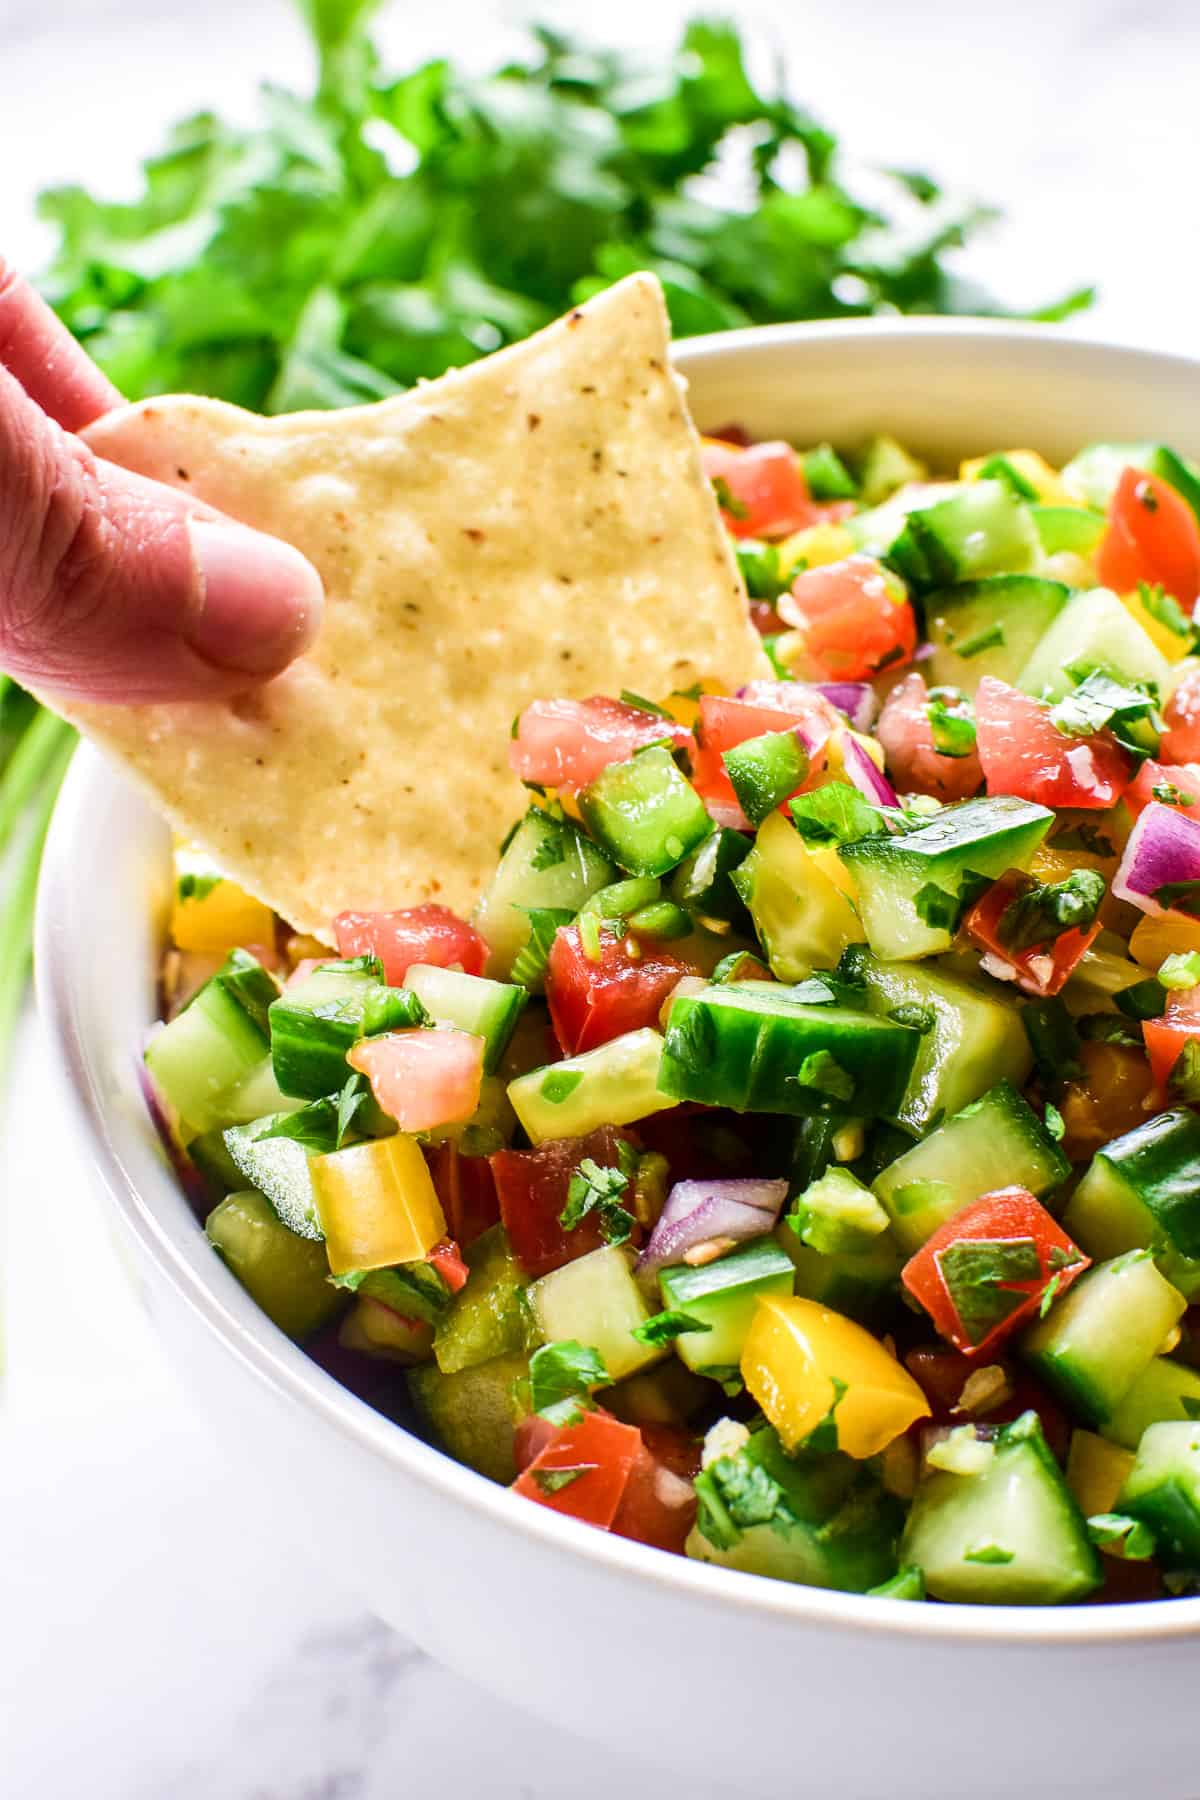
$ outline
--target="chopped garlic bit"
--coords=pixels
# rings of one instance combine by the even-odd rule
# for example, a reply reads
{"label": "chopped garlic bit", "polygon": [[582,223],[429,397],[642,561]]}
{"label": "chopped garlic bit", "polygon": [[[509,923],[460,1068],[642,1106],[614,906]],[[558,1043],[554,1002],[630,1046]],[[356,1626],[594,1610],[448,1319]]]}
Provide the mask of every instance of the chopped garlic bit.
{"label": "chopped garlic bit", "polygon": [[989,1365],[973,1371],[964,1384],[955,1411],[971,1414],[985,1414],[1005,1402],[1012,1395],[1012,1384],[1007,1372],[1001,1365]]}
{"label": "chopped garlic bit", "polygon": [[1158,1355],[1169,1355],[1177,1347],[1181,1340],[1182,1334],[1180,1326],[1176,1323],[1158,1350]]}
{"label": "chopped garlic bit", "polygon": [[706,1469],[724,1456],[735,1456],[749,1440],[750,1432],[745,1424],[724,1416],[711,1427],[704,1438],[701,1460],[702,1468]]}
{"label": "chopped garlic bit", "polygon": [[703,1266],[717,1259],[728,1251],[736,1247],[737,1240],[730,1237],[722,1237],[698,1243],[684,1253],[683,1261],[693,1267]]}
{"label": "chopped garlic bit", "polygon": [[866,1142],[864,1125],[861,1121],[853,1120],[846,1123],[835,1132],[832,1139],[832,1147],[835,1160],[840,1163],[852,1162],[862,1155]]}
{"label": "chopped garlic bit", "polygon": [[933,1440],[926,1443],[923,1459],[925,1467],[960,1475],[978,1474],[987,1469],[994,1455],[994,1445],[988,1440],[979,1437],[973,1425],[964,1425],[931,1434]]}

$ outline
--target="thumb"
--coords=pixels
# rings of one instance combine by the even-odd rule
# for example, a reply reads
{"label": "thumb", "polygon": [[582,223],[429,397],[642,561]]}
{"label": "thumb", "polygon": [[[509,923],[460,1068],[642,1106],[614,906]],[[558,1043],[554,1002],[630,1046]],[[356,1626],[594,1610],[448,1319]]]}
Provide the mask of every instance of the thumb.
{"label": "thumb", "polygon": [[0,666],[31,686],[85,700],[121,703],[218,698],[276,675],[313,641],[321,619],[322,591],[318,574],[297,550],[201,507],[182,494],[106,463],[42,412],[12,375],[0,366]]}

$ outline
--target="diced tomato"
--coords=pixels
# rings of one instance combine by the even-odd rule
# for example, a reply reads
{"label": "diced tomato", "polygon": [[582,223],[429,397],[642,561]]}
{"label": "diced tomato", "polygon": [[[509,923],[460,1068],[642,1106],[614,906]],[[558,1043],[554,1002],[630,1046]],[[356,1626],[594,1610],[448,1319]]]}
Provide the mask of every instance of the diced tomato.
{"label": "diced tomato", "polygon": [[966,914],[962,929],[986,956],[986,971],[999,979],[1012,980],[1024,991],[1043,998],[1059,993],[1102,928],[1098,920],[1088,927],[1070,929],[1051,941],[1017,951],[1003,941],[999,924],[1006,910],[1028,884],[1028,878],[1013,870],[992,885]]}
{"label": "diced tomato", "polygon": [[662,1003],[684,975],[695,972],[693,966],[664,950],[648,945],[643,949],[635,940],[623,938],[606,929],[601,931],[599,959],[592,961],[583,946],[577,925],[558,930],[551,948],[546,973],[546,996],[557,1039],[566,1056],[590,1050],[624,1033],[646,1026],[657,1028]]}
{"label": "diced tomato", "polygon": [[1188,503],[1163,479],[1129,466],[1121,474],[1108,509],[1108,527],[1097,551],[1096,564],[1100,582],[1122,594],[1134,591],[1140,583],[1162,586],[1188,613],[1200,594],[1200,527]]}
{"label": "diced tomato", "polygon": [[992,677],[983,677],[976,695],[977,748],[989,793],[1018,796],[1050,807],[1094,810],[1110,808],[1120,797],[1133,775],[1130,759],[1105,730],[1080,739],[1061,733],[1051,719],[1049,706]]}
{"label": "diced tomato", "polygon": [[373,1095],[383,1111],[395,1119],[401,1132],[414,1133],[470,1119],[479,1106],[485,1047],[483,1038],[449,1028],[401,1030],[358,1041],[347,1054],[347,1062],[369,1078]]}
{"label": "diced tomato", "polygon": [[593,1212],[568,1232],[558,1221],[566,1205],[570,1180],[586,1157],[603,1167],[618,1166],[621,1135],[606,1125],[581,1138],[551,1140],[530,1151],[499,1150],[489,1159],[497,1190],[502,1220],[516,1256],[532,1277],[538,1277],[600,1247],[606,1241]]}
{"label": "diced tomato", "polygon": [[721,506],[726,527],[738,538],[772,538],[785,536],[810,524],[819,514],[812,503],[798,456],[791,446],[782,442],[766,442],[743,448],[710,440],[702,445],[702,460],[705,476],[718,487],[718,496],[732,501],[732,508]]}
{"label": "diced tomato", "polygon": [[[560,1427],[513,1483],[512,1490],[557,1512],[605,1529],[612,1527],[635,1464],[643,1447],[639,1431],[597,1409],[586,1411],[576,1423]],[[555,1477],[570,1477],[561,1486]]]}
{"label": "diced tomato", "polygon": [[457,1293],[465,1286],[469,1273],[468,1266],[462,1256],[458,1243],[450,1236],[439,1241],[427,1255],[426,1260],[440,1274],[452,1293]]}
{"label": "diced tomato", "polygon": [[1146,806],[1155,801],[1195,814],[1196,805],[1200,802],[1200,763],[1168,764],[1148,759],[1142,765],[1122,798],[1132,817],[1136,818]]}
{"label": "diced tomato", "polygon": [[648,1431],[642,1428],[643,1443],[632,1468],[611,1527],[614,1534],[677,1554],[682,1554],[697,1511],[697,1500],[692,1480],[678,1473],[665,1458],[655,1453],[647,1441]]}
{"label": "diced tomato", "polygon": [[887,697],[875,731],[884,751],[889,773],[899,792],[930,794],[944,801],[958,801],[976,793],[984,781],[977,751],[956,758],[935,750],[928,709],[929,695],[923,676],[915,670],[902,679]]}
{"label": "diced tomato", "polygon": [[927,1241],[901,1271],[903,1284],[929,1314],[942,1337],[977,1363],[984,1361],[1036,1311],[1048,1286],[1060,1295],[1091,1263],[1032,1194],[1016,1186],[991,1193],[960,1211]]}
{"label": "diced tomato", "polygon": [[1085,1040],[1078,1051],[1083,1075],[1067,1081],[1058,1105],[1066,1128],[1062,1150],[1074,1162],[1085,1160],[1106,1143],[1144,1122],[1152,1108],[1153,1079],[1145,1054],[1134,1046]]}
{"label": "diced tomato", "polygon": [[821,676],[833,679],[861,679],[910,661],[917,644],[916,618],[900,581],[871,556],[858,554],[801,572],[776,604],[780,616],[803,634],[805,651]]}
{"label": "diced tomato", "polygon": [[1160,1017],[1143,1021],[1143,1034],[1153,1079],[1159,1089],[1166,1090],[1172,1070],[1189,1039],[1200,1038],[1200,986],[1173,990],[1168,993],[1164,1012]]}
{"label": "diced tomato", "polygon": [[1188,669],[1181,677],[1165,707],[1164,715],[1165,729],[1160,741],[1160,754],[1164,761],[1174,764],[1200,762],[1200,665]]}
{"label": "diced tomato", "polygon": [[826,762],[828,742],[841,721],[829,702],[814,689],[800,683],[759,681],[749,684],[739,699],[703,694],[699,704],[692,781],[717,823],[741,830],[750,830],[722,760],[722,753],[750,739],[769,733],[798,728],[809,757],[809,770],[800,791],[812,784]]}
{"label": "diced tomato", "polygon": [[618,700],[599,696],[584,700],[557,699],[532,702],[520,715],[517,734],[508,747],[510,766],[522,781],[572,794],[595,779],[609,764],[628,760],[640,748],[667,739],[679,747],[691,742],[687,728],[674,720]]}
{"label": "diced tomato", "polygon": [[527,1468],[554,1438],[559,1426],[550,1420],[537,1413],[529,1413],[520,1419],[515,1427],[513,1449],[514,1463],[519,1473]]}
{"label": "diced tomato", "polygon": [[499,1207],[493,1175],[486,1156],[465,1156],[454,1142],[444,1142],[436,1145],[425,1145],[424,1152],[451,1235],[460,1246],[467,1247],[485,1230],[499,1221]]}
{"label": "diced tomato", "polygon": [[344,911],[332,921],[339,954],[346,959],[370,954],[383,962],[385,980],[390,985],[400,985],[409,967],[417,964],[461,968],[466,974],[481,975],[489,952],[481,935],[444,905],[430,903],[415,908],[390,912]]}

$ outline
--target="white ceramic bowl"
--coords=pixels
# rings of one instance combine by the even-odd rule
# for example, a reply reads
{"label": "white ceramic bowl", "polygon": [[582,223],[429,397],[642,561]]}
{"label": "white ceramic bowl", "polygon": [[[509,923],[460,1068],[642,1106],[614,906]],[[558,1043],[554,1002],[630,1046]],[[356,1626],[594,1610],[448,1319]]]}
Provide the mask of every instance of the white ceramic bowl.
{"label": "white ceramic bowl", "polygon": [[[154,1011],[154,972],[168,875],[168,835],[148,807],[88,751],[74,766],[53,823],[40,896],[37,952],[42,1003],[70,1094],[146,1301],[182,1373],[233,1449],[246,1483],[303,1524],[318,1560],[332,1561],[372,1608],[440,1659],[520,1706],[670,1765],[684,1786],[691,1772],[728,1780],[731,1792],[839,1793],[861,1800],[1028,1794],[1176,1800],[1199,1783],[1193,1703],[1200,1662],[1200,1600],[1044,1611],[921,1606],[829,1593],[721,1571],[608,1537],[514,1498],[397,1427],[344,1390],[272,1327],[210,1250],[160,1152],[135,1083],[135,1051]],[[883,428],[942,463],[997,446],[1030,445],[1059,460],[1087,441],[1159,439],[1200,454],[1200,363],[1001,324],[932,321],[787,327],[745,331],[678,347],[701,425],[740,421],[757,434],[850,442]]]}

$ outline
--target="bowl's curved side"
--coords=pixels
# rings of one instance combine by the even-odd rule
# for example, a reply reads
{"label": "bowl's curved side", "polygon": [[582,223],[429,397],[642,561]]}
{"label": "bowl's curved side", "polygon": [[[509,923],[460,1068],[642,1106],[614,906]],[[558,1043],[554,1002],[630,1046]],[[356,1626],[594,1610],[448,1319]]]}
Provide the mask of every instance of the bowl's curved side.
{"label": "bowl's curved side", "polygon": [[[601,1736],[610,1711],[595,1701],[620,1669],[622,1690],[653,1697],[654,1740],[636,1748],[749,1783],[793,1768],[797,1742],[818,1793],[855,1767],[855,1796],[934,1792],[929,1765],[898,1772],[895,1753],[917,1720],[948,1749],[986,1742],[996,1789],[1053,1758],[1057,1792],[1126,1792],[1144,1757],[1114,1757],[1110,1722],[1129,1715],[1129,1649],[1138,1644],[1138,1740],[1154,1742],[1166,1796],[1183,1790],[1190,1752],[1186,1640],[1200,1631],[1200,1602],[1032,1615],[1015,1609],[917,1608],[765,1582],[662,1556],[525,1506],[401,1431],[341,1389],[273,1329],[207,1247],[152,1135],[136,1084],[135,1057],[153,1013],[158,920],[146,896],[165,897],[167,835],[142,800],[86,750],[69,776],[49,841],[39,902],[37,955],[42,1006],[96,1169],[135,1252],[143,1289],[178,1363],[253,1477],[261,1481],[374,1608],[448,1663],[522,1704]],[[1171,437],[1195,449],[1189,418],[1200,414],[1200,365],[997,327],[796,327],[695,342],[679,351],[702,424],[738,417],[756,431],[846,439],[924,418],[906,434],[922,448],[952,453],[1026,439],[1057,454],[1089,437]],[[941,433],[942,384],[978,379],[985,364],[991,401]],[[697,1734],[695,1698],[715,1683],[721,1696],[721,1734]],[[837,410],[869,343],[871,372],[857,409]],[[869,1704],[872,1730],[861,1739],[845,1730],[845,1712]],[[1055,1708],[1028,1707],[1033,1682],[1055,1682]],[[1062,1717],[1072,1717],[1073,1769],[1062,1769]],[[1022,1732],[995,1744],[990,1727],[1019,1717]],[[1101,392],[1110,366],[1118,399],[1105,413]],[[1032,384],[1035,400],[1010,410],[1016,385]],[[1065,353],[1071,378],[1055,386]]]}

